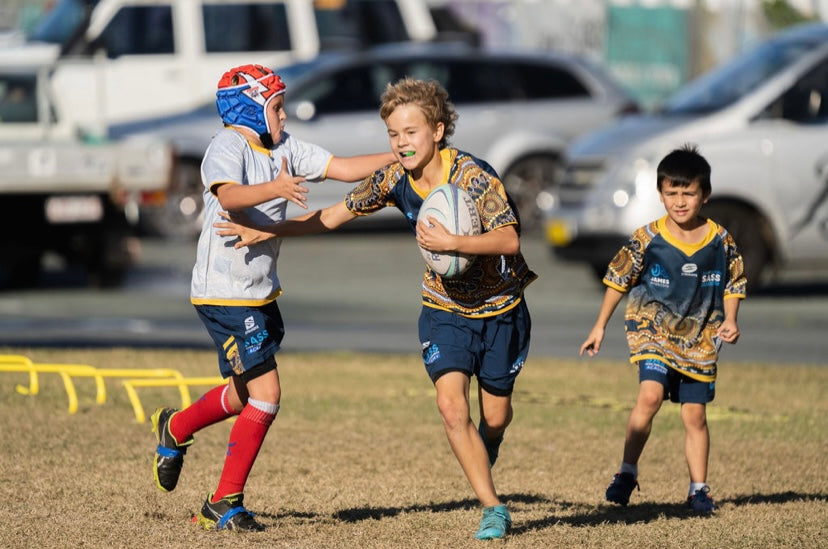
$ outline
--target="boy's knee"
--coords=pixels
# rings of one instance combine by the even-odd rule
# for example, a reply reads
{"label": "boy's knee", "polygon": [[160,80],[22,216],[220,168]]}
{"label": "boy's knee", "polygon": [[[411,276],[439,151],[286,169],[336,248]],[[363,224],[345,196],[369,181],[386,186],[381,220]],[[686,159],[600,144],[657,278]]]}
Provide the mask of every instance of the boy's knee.
{"label": "boy's knee", "polygon": [[685,427],[689,429],[702,429],[706,428],[706,407],[702,404],[686,404],[688,403],[682,405],[681,415]]}
{"label": "boy's knee", "polygon": [[458,428],[469,422],[469,414],[468,407],[465,402],[457,399],[449,398],[438,398],[437,403],[443,422],[447,429],[453,429]]}
{"label": "boy's knee", "polygon": [[660,407],[663,401],[663,393],[654,391],[641,390],[636,401],[636,406],[642,411],[646,411],[654,414]]}
{"label": "boy's knee", "polygon": [[483,421],[488,431],[495,432],[500,432],[506,429],[511,422],[512,418],[512,410],[510,408],[505,410],[492,413],[491,411],[484,414]]}

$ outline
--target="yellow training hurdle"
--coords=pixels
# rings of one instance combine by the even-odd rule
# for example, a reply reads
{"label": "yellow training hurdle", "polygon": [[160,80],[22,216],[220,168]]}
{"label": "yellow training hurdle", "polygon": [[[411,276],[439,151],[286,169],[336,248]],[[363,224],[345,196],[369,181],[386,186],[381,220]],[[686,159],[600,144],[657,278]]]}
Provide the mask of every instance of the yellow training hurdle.
{"label": "yellow training hurdle", "polygon": [[178,370],[167,368],[134,369],[124,368],[98,368],[85,364],[36,363],[24,355],[0,355],[0,372],[22,372],[30,374],[28,387],[18,384],[15,388],[18,393],[24,395],[38,395],[40,387],[38,373],[56,373],[61,377],[68,400],[68,413],[75,414],[78,408],[77,392],[72,377],[94,378],[95,382],[97,404],[104,404],[106,400],[106,391],[105,378],[128,378],[122,382],[139,423],[143,423],[146,418],[135,387],[164,386],[178,386],[182,407],[190,406],[191,400],[188,385],[218,385],[227,381],[220,377],[205,377],[185,378]]}
{"label": "yellow training hurdle", "polygon": [[145,423],[146,417],[143,406],[135,388],[138,387],[153,387],[178,386],[181,397],[181,407],[182,409],[190,405],[191,401],[188,387],[194,385],[218,385],[227,383],[227,379],[218,376],[214,377],[200,377],[169,379],[126,379],[121,382],[131,402],[136,419],[138,423]]}

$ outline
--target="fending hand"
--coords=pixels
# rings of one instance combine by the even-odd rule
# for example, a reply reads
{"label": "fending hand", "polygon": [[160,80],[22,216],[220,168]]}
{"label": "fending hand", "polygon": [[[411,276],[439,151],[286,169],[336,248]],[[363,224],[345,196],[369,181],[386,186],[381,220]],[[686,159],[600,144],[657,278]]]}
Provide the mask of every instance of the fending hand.
{"label": "fending hand", "polygon": [[276,178],[270,182],[274,187],[276,191],[276,195],[292,202],[307,210],[306,197],[309,189],[301,185],[305,180],[305,178],[291,175],[287,168],[287,161],[286,157],[282,157],[282,161],[281,168]]}
{"label": "fending hand", "polygon": [[244,224],[242,220],[234,221],[234,217],[230,213],[221,211],[217,214],[226,221],[215,222],[213,226],[218,229],[215,233],[220,236],[234,237],[238,237],[239,241],[234,244],[234,248],[237,249],[250,246],[264,241],[275,236],[274,235]]}

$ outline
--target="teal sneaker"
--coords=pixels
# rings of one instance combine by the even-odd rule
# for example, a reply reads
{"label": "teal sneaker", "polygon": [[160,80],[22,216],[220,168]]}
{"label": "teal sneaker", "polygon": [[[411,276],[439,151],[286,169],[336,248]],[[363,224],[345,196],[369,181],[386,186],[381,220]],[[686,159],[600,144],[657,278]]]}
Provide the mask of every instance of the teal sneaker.
{"label": "teal sneaker", "polygon": [[475,539],[481,540],[496,539],[504,538],[511,527],[512,522],[509,512],[504,504],[483,508],[483,515],[479,529],[474,535]]}
{"label": "teal sneaker", "polygon": [[503,439],[503,434],[497,440],[493,441],[488,440],[484,431],[484,423],[481,421],[478,428],[479,433],[486,449],[490,465],[490,468],[494,466],[499,454],[499,449]]}

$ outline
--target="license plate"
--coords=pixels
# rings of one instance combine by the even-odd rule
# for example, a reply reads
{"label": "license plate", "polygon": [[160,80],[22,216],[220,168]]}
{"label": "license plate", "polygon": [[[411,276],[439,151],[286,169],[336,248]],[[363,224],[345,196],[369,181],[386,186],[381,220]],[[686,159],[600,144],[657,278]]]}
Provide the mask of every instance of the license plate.
{"label": "license plate", "polygon": [[103,205],[99,196],[54,196],[48,198],[45,203],[45,216],[47,221],[54,224],[69,223],[98,222],[103,218]]}

